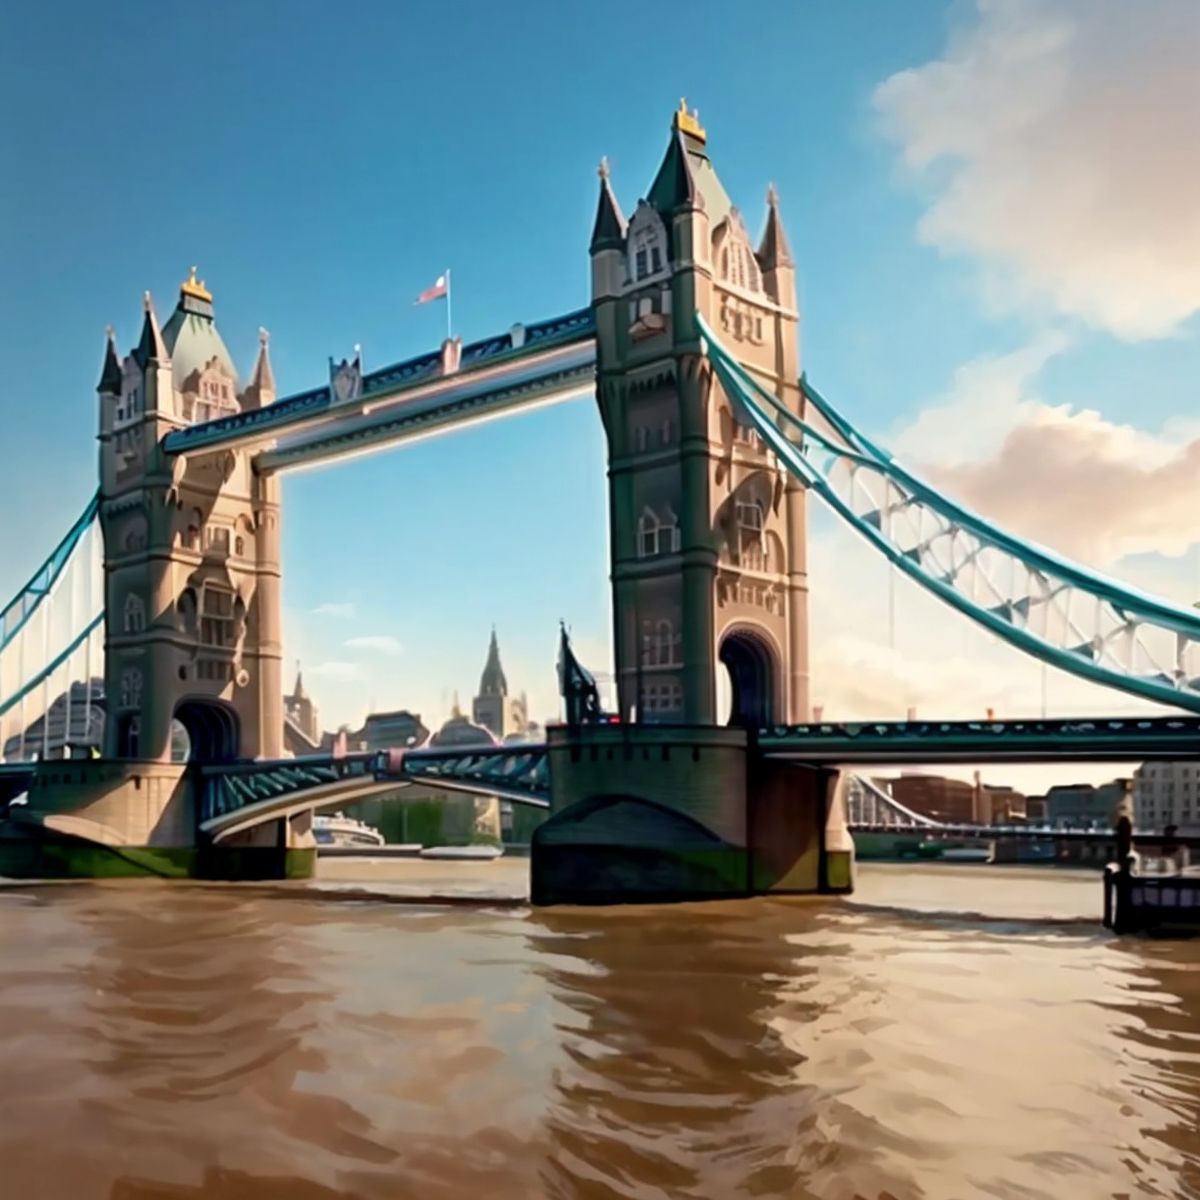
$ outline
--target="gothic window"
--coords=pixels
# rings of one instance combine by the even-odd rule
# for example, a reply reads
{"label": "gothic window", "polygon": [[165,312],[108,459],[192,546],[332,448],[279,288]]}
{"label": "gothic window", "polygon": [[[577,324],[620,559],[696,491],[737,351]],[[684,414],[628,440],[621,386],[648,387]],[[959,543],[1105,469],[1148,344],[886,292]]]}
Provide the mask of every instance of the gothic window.
{"label": "gothic window", "polygon": [[243,558],[245,551],[245,547],[244,538],[240,536],[235,537],[234,550],[235,555]]}
{"label": "gothic window", "polygon": [[123,671],[120,678],[120,702],[122,708],[139,708],[141,704],[142,678],[140,670],[133,668],[128,668]]}
{"label": "gothic window", "polygon": [[668,508],[661,519],[651,508],[645,507],[639,520],[638,529],[637,554],[639,558],[652,557],[656,555],[677,552],[680,547],[680,535],[676,515]]}
{"label": "gothic window", "polygon": [[125,600],[123,613],[124,619],[124,632],[129,633],[141,633],[145,627],[145,604],[141,597],[135,594],[128,594]]}
{"label": "gothic window", "polygon": [[230,538],[230,527],[215,524],[208,529],[208,543],[209,547],[223,553],[228,553]]}
{"label": "gothic window", "polygon": [[206,583],[202,593],[201,604],[201,640],[205,645],[222,648],[234,645],[234,608],[232,591]]}
{"label": "gothic window", "polygon": [[644,203],[639,206],[631,222],[629,238],[630,254],[630,274],[632,282],[639,282],[663,271],[666,262],[665,231],[660,217],[650,205]]}

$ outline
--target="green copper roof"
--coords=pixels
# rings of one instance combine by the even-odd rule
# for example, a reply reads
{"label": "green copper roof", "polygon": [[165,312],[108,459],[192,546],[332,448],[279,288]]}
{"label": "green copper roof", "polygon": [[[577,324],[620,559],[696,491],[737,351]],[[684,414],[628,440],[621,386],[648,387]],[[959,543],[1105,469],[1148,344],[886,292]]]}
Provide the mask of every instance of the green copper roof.
{"label": "green copper roof", "polygon": [[729,213],[731,203],[712,165],[703,143],[681,131],[675,130],[665,156],[649,192],[648,200],[666,220],[675,209],[698,200],[707,213],[713,228]]}
{"label": "green copper roof", "polygon": [[181,295],[178,305],[161,332],[172,360],[174,386],[179,390],[193,372],[203,370],[215,356],[237,385],[238,374],[231,357],[214,323],[212,303],[186,293]]}

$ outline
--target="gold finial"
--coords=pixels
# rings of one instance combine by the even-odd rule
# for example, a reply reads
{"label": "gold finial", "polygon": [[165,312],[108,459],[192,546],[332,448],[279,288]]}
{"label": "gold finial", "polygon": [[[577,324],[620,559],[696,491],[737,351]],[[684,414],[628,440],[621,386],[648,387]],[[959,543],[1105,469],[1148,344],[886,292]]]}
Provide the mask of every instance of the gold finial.
{"label": "gold finial", "polygon": [[681,97],[679,110],[674,114],[673,127],[690,136],[702,144],[706,142],[706,132],[700,124],[697,110],[688,111],[685,98]]}
{"label": "gold finial", "polygon": [[181,295],[189,295],[208,302],[212,302],[212,294],[207,290],[203,281],[197,281],[197,266],[192,266],[190,272],[190,278],[181,283],[180,288]]}
{"label": "gold finial", "polygon": [[143,306],[144,312],[149,313],[152,311],[152,305],[151,294],[149,290],[145,290],[143,297]]}
{"label": "gold finial", "polygon": [[610,176],[610,170],[607,157],[603,156],[600,160],[597,173],[600,179],[604,180],[608,180]]}

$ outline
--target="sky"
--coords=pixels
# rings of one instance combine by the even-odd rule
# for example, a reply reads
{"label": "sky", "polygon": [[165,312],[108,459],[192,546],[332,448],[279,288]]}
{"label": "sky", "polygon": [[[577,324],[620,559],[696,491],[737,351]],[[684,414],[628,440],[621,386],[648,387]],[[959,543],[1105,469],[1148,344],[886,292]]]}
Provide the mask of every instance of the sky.
{"label": "sky", "polygon": [[[1200,317],[1200,158],[1193,145],[1200,118],[1200,7],[1191,0],[860,0],[666,6],[453,3],[97,5],[54,1],[6,8],[0,22],[0,348],[9,369],[0,404],[0,597],[14,593],[71,523],[96,486],[96,385],[107,323],[126,351],[138,337],[141,292],[149,288],[164,320],[192,263],[214,293],[218,326],[245,377],[265,325],[281,395],[325,382],[328,362],[361,343],[367,371],[434,347],[444,334],[445,309],[411,300],[452,267],[454,331],[469,340],[586,304],[598,159],[608,156],[614,187],[627,214],[650,186],[680,95],[699,109],[716,169],[756,237],[768,182],[777,185],[798,268],[804,369],[848,416],[949,493],[1003,525],[1144,589],[1187,603],[1200,597]],[[407,706],[434,725],[475,692],[494,624],[510,686],[527,691],[534,718],[555,715],[557,620],[567,620],[582,659],[601,672],[611,667],[604,440],[594,402],[587,399],[284,479],[284,604],[288,675],[299,660],[327,727],[358,723],[369,710]],[[810,540],[815,700],[831,718],[1019,715],[1145,712],[1139,702],[1042,669],[893,577],[867,546],[814,510]]]}

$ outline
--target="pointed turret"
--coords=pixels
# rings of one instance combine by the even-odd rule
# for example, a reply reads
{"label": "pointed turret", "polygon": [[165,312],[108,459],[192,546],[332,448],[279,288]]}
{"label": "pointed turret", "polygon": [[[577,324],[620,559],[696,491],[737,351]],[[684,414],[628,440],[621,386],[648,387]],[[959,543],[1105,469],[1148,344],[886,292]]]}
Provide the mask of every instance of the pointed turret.
{"label": "pointed turret", "polygon": [[107,338],[102,373],[97,388],[97,392],[103,395],[120,395],[122,382],[122,372],[119,356],[116,347],[114,327],[109,326],[106,332]]}
{"label": "pointed turret", "polygon": [[132,354],[140,367],[144,370],[147,364],[152,361],[162,365],[170,362],[170,356],[161,333],[149,291],[145,291],[143,300],[144,320],[139,342]]}
{"label": "pointed turret", "polygon": [[677,124],[661,166],[652,184],[647,199],[665,218],[680,209],[704,207],[704,202],[697,185],[684,135]]}
{"label": "pointed turret", "polygon": [[619,250],[623,247],[626,227],[626,223],[610,184],[610,174],[607,159],[602,159],[598,169],[598,174],[601,180],[598,206],[591,239],[590,253],[594,255],[600,251],[612,249]]}
{"label": "pointed turret", "polygon": [[302,680],[302,673],[300,663],[297,661],[297,674],[291,698],[296,699],[306,699],[307,697]]}
{"label": "pointed turret", "polygon": [[763,235],[756,255],[762,274],[763,288],[776,303],[789,310],[796,310],[795,271],[794,261],[779,209],[779,198],[775,188],[772,184],[767,191],[767,219]]}
{"label": "pointed turret", "polygon": [[495,629],[493,626],[487,658],[481,678],[479,696],[507,696],[507,682],[500,661],[498,642]]}
{"label": "pointed turret", "polygon": [[273,403],[276,397],[276,386],[269,355],[269,332],[264,328],[259,328],[259,350],[250,381],[243,394],[243,405],[245,409],[260,408]]}
{"label": "pointed turret", "polygon": [[757,254],[762,269],[767,272],[778,266],[794,267],[794,260],[779,211],[778,194],[773,184],[768,187],[767,198],[768,211],[766,225]]}

